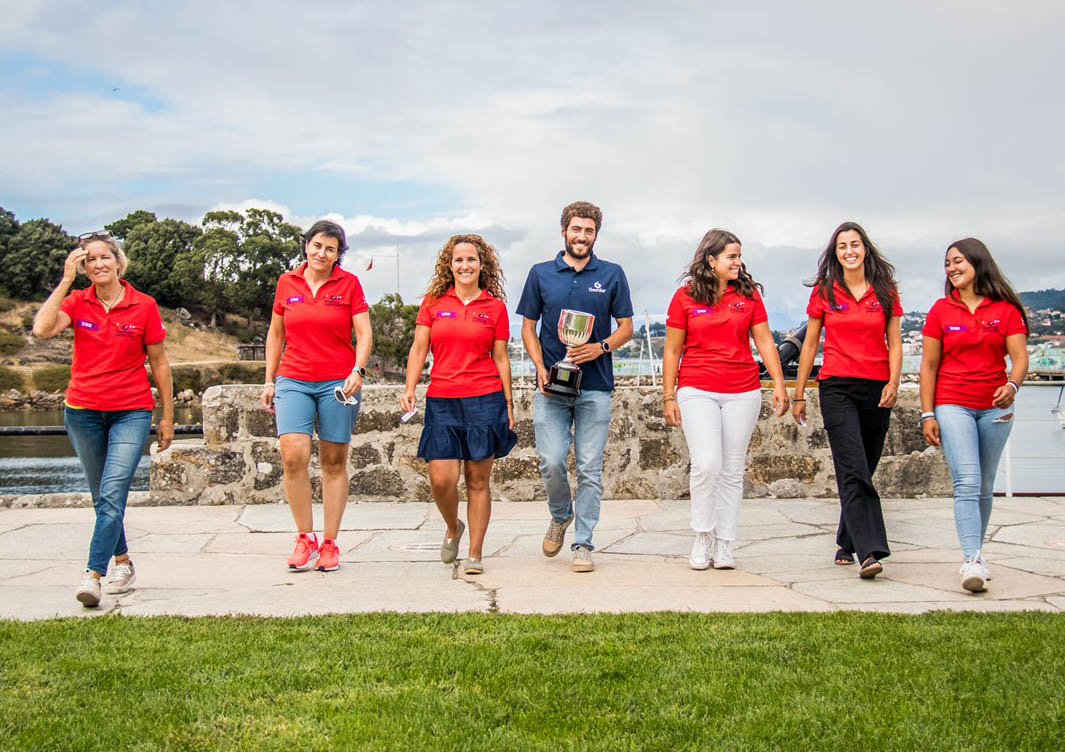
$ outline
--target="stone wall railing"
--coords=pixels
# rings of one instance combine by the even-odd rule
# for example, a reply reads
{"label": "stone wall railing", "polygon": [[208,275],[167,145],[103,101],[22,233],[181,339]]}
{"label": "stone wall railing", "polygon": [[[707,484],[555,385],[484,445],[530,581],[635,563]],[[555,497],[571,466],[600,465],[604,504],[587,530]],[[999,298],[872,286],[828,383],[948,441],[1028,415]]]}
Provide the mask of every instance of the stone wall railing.
{"label": "stone wall railing", "polygon": [[[203,396],[204,439],[178,441],[164,452],[152,451],[151,494],[153,503],[200,504],[268,503],[282,501],[281,464],[273,417],[259,406],[259,386],[230,385],[210,387]],[[618,499],[685,498],[688,494],[688,454],[682,431],[668,427],[661,416],[660,391],[650,387],[621,387],[613,395],[613,418],[604,460],[603,497]],[[349,453],[350,493],[353,501],[429,501],[430,495],[425,463],[415,457],[421,426],[421,412],[407,424],[399,423],[398,386],[367,386]],[[773,418],[769,405],[770,392],[764,390],[762,416],[750,441],[745,479],[745,496],[826,497],[836,496],[832,459],[820,418],[816,388],[807,389],[809,426],[799,429],[789,416]],[[917,427],[920,413],[916,389],[902,388],[875,480],[883,497],[949,496],[950,477],[941,453],[926,447]],[[544,499],[535,448],[532,415],[533,391],[515,388],[515,417],[519,443],[511,455],[494,463],[493,497],[512,501]],[[310,470],[315,498],[320,498],[320,474],[315,453]]]}

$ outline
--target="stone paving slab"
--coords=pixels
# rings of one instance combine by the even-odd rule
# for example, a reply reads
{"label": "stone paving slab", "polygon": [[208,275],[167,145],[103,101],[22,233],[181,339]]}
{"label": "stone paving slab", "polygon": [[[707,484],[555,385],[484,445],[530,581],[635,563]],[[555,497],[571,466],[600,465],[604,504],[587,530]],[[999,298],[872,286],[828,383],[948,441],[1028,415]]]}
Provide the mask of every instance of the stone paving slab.
{"label": "stone paving slab", "polygon": [[[884,505],[893,556],[885,561],[885,573],[872,582],[859,580],[856,567],[832,564],[839,504],[825,499],[745,499],[735,551],[737,570],[691,571],[687,559],[692,539],[688,501],[605,501],[596,534],[595,573],[572,573],[568,546],[554,559],[539,552],[548,517],[544,502],[496,502],[485,545],[485,575],[467,576],[437,559],[445,526],[431,503],[350,504],[339,537],[343,565],[337,573],[293,572],[285,567],[295,529],[284,504],[217,507],[133,507],[127,512],[127,535],[139,575],[137,590],[120,597],[105,596],[100,609],[84,609],[72,598],[83,569],[93,522],[92,509],[0,509],[0,618],[33,619],[114,613],[203,615],[240,613],[271,616],[372,611],[465,611],[531,613],[654,611],[823,611],[847,609],[917,614],[939,609],[983,611],[1065,610],[1065,500],[1054,498],[997,499],[985,551],[994,577],[986,594],[971,594],[960,590],[957,571],[961,558],[954,531],[951,499],[885,500]],[[319,527],[322,509],[314,507]]]}

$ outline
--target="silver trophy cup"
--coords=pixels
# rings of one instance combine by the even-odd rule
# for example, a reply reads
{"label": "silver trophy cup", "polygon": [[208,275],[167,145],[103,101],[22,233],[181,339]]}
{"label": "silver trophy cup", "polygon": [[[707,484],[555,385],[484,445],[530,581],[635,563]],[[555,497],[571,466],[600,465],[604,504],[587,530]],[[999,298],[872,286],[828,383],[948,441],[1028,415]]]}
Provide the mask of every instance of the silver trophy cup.
{"label": "silver trophy cup", "polygon": [[[564,309],[560,314],[557,331],[560,341],[568,347],[583,345],[589,340],[592,332],[595,316],[591,314],[579,311]],[[573,363],[568,356],[551,367],[548,380],[544,387],[545,393],[567,397],[575,397],[581,394],[580,385],[582,374],[579,366]]]}

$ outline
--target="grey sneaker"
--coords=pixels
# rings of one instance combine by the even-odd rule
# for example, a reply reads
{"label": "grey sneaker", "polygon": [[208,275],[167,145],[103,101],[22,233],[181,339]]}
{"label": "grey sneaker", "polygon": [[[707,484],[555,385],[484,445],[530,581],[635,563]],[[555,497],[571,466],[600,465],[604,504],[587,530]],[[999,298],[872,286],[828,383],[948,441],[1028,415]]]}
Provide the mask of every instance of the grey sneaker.
{"label": "grey sneaker", "polygon": [[441,546],[440,553],[441,561],[446,564],[452,564],[456,559],[458,554],[459,544],[466,528],[465,523],[459,519],[459,532],[457,536],[453,538],[449,538],[445,537]]}
{"label": "grey sneaker", "polygon": [[592,560],[591,551],[583,546],[579,546],[573,550],[573,557],[572,568],[574,572],[590,572],[594,571],[594,564]]}
{"label": "grey sneaker", "polygon": [[464,573],[468,575],[476,575],[483,574],[484,570],[483,562],[479,559],[469,558],[465,560],[464,567]]}
{"label": "grey sneaker", "polygon": [[713,556],[713,565],[715,569],[724,570],[730,570],[735,568],[734,560],[731,549],[731,541],[717,539]]}
{"label": "grey sneaker", "polygon": [[82,581],[76,591],[76,598],[84,607],[89,608],[95,607],[99,605],[101,598],[101,587],[100,580],[94,576],[89,570],[86,570]]}
{"label": "grey sneaker", "polygon": [[121,594],[126,593],[133,589],[133,586],[136,581],[136,576],[133,564],[130,559],[114,565],[109,574],[103,589],[106,594]]}
{"label": "grey sneaker", "polygon": [[962,566],[959,571],[961,578],[961,586],[964,590],[975,593],[986,591],[987,570],[977,557],[973,557],[965,562]]}
{"label": "grey sneaker", "polygon": [[561,522],[552,518],[544,538],[542,547],[542,551],[545,556],[550,557],[556,556],[561,549],[564,539],[565,532],[573,520],[573,515]]}
{"label": "grey sneaker", "polygon": [[710,567],[713,562],[713,555],[715,543],[715,539],[712,533],[708,532],[697,532],[689,558],[689,562],[692,569],[697,570],[704,570]]}

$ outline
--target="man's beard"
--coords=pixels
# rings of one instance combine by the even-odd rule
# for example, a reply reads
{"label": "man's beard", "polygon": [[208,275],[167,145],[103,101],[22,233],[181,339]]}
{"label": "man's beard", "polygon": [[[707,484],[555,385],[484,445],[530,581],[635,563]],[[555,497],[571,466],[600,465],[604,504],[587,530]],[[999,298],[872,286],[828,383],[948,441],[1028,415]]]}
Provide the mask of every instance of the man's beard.
{"label": "man's beard", "polygon": [[584,252],[580,252],[567,242],[565,246],[567,255],[580,260],[590,256],[594,247],[594,241],[590,244],[589,244]]}

